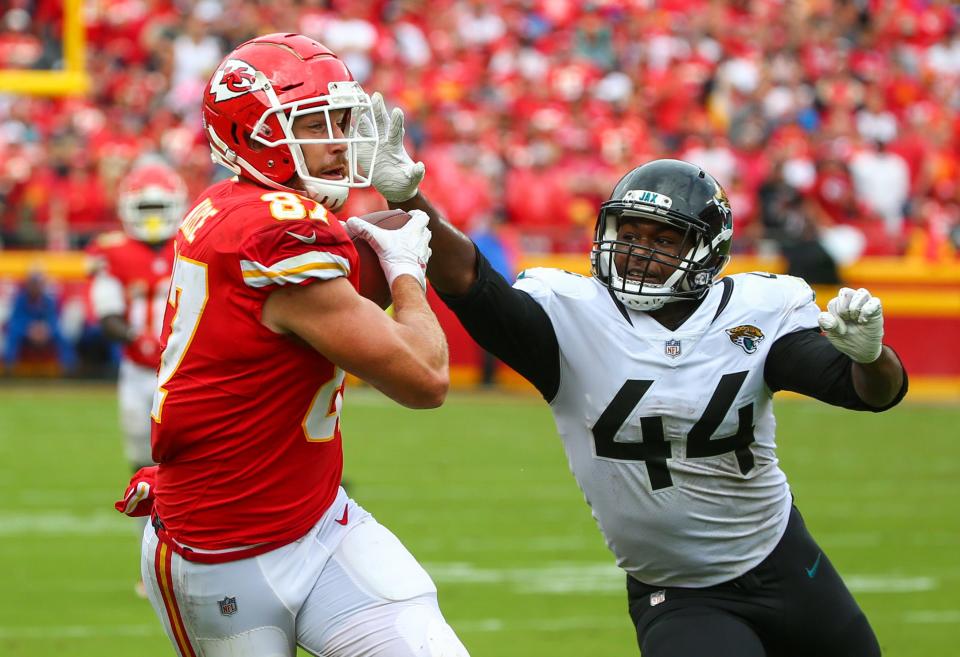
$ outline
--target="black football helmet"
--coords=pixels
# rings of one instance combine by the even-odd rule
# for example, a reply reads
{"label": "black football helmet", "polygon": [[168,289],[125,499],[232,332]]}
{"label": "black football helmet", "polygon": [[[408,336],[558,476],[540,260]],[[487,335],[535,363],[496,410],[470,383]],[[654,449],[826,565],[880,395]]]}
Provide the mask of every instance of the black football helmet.
{"label": "black football helmet", "polygon": [[[623,304],[632,309],[644,311],[657,310],[670,301],[701,298],[728,262],[733,232],[732,215],[726,193],[714,178],[697,166],[680,160],[662,159],[649,162],[630,171],[618,182],[609,200],[601,204],[596,226],[591,258],[593,276],[612,291]],[[680,258],[651,246],[617,240],[618,230],[624,219],[660,222],[679,230],[683,236]],[[676,268],[665,282],[644,283],[645,276],[628,278],[617,270],[615,257],[619,254],[649,262],[659,262]]]}

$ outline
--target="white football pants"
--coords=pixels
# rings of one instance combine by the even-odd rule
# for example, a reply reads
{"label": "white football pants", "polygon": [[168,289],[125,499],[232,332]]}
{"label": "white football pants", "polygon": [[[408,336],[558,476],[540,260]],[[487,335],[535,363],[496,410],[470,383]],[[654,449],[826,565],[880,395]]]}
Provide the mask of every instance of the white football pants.
{"label": "white football pants", "polygon": [[187,561],[159,542],[152,525],[144,531],[141,566],[148,596],[179,656],[184,657],[295,657],[297,644],[312,654],[325,657],[469,657],[467,651],[441,615],[433,581],[397,538],[341,490],[328,511],[306,535],[294,542],[260,556],[219,564],[203,564]]}

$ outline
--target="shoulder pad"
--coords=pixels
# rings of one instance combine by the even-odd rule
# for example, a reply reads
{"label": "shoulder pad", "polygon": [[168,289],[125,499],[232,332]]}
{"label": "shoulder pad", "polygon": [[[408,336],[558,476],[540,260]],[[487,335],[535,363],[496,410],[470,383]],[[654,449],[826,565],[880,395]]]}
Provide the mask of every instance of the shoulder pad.
{"label": "shoulder pad", "polygon": [[127,238],[126,234],[122,231],[116,230],[103,233],[94,238],[94,246],[101,248],[111,248],[119,245],[125,242]]}
{"label": "shoulder pad", "polygon": [[83,262],[85,274],[88,276],[102,272],[107,269],[107,261],[105,257],[102,253],[91,252],[87,252]]}
{"label": "shoulder pad", "polygon": [[245,284],[257,288],[273,285],[298,284],[315,279],[325,280],[349,275],[355,266],[357,253],[349,238],[336,221],[331,225],[308,220],[270,222],[247,235],[240,245],[238,251],[241,273]]}
{"label": "shoulder pad", "polygon": [[533,268],[522,271],[519,275],[514,287],[526,291],[534,296],[551,294],[552,295],[576,298],[590,298],[596,295],[596,287],[589,277],[559,269],[549,268]]}
{"label": "shoulder pad", "polygon": [[776,303],[784,308],[797,307],[815,301],[815,292],[803,278],[782,274],[772,274],[765,272],[749,272],[734,275],[737,285],[748,295],[756,299],[761,299],[765,303]]}

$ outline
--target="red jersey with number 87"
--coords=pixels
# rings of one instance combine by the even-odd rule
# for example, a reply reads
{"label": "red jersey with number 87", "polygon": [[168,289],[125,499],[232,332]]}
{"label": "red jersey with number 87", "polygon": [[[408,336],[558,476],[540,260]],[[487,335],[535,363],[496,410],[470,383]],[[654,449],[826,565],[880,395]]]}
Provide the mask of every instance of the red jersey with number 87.
{"label": "red jersey with number 87", "polygon": [[344,276],[357,287],[357,251],[337,219],[318,203],[300,195],[268,189],[233,179],[210,187],[185,218],[176,237],[176,255],[162,341],[164,347],[153,407],[153,458],[159,465],[155,509],[166,535],[186,558],[201,561],[237,560],[299,538],[313,526],[334,499],[341,479],[342,457],[339,422],[344,372],[294,336],[278,335],[260,322],[264,300],[280,285],[305,285]]}

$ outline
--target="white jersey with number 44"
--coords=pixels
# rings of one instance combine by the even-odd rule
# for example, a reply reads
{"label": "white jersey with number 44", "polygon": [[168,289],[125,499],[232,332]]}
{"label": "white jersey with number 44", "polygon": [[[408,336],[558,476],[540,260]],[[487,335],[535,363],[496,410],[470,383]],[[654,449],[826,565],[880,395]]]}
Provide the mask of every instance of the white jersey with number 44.
{"label": "white jersey with number 44", "polygon": [[763,274],[739,274],[715,283],[698,310],[673,332],[644,313],[624,309],[598,281],[552,268],[525,271],[515,285],[543,306],[553,325],[560,348],[560,385],[551,407],[571,468],[619,566],[644,583],[667,586],[703,587],[733,579],[757,565],[773,549],[785,530],[792,498],[775,454],[775,423],[771,393],[764,381],[764,364],[771,345],[782,335],[817,326],[818,311],[811,288],[799,278]]}

